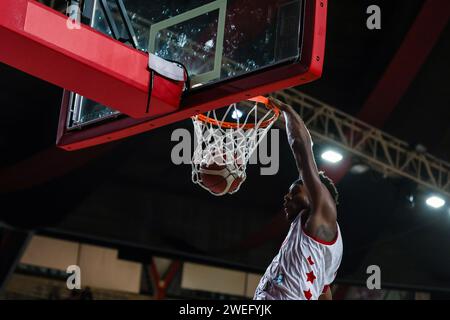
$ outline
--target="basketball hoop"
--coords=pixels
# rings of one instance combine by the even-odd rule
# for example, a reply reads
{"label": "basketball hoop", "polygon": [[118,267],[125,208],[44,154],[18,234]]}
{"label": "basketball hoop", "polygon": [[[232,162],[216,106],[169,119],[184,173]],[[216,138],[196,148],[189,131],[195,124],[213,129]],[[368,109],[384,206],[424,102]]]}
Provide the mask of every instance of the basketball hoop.
{"label": "basketball hoop", "polygon": [[255,150],[280,115],[280,110],[265,97],[259,96],[243,102],[231,104],[228,108],[218,111],[214,110],[209,112],[205,115],[201,114],[192,117],[197,142],[192,161],[192,181],[215,195],[231,194],[237,192],[240,186],[246,179],[246,167],[249,160]]}

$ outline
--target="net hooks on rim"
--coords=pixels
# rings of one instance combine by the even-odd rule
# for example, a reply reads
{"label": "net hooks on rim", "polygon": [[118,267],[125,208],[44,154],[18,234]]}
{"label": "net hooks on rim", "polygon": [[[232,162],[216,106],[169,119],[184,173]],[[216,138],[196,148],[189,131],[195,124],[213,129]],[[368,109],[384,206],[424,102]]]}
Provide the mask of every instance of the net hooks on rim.
{"label": "net hooks on rim", "polygon": [[[237,102],[232,104],[220,115],[215,110],[207,112],[206,115],[200,114],[192,117],[194,128],[196,142],[196,146],[192,160],[192,179],[194,183],[213,193],[201,183],[201,171],[209,166],[214,164],[220,167],[226,167],[231,175],[235,178],[241,178],[243,183],[246,178],[246,167],[249,160],[253,153],[280,115],[280,109],[272,104],[267,97],[258,96],[241,103],[247,105],[238,108]],[[226,119],[230,117],[236,121],[234,123]],[[238,187],[233,193],[239,190]]]}

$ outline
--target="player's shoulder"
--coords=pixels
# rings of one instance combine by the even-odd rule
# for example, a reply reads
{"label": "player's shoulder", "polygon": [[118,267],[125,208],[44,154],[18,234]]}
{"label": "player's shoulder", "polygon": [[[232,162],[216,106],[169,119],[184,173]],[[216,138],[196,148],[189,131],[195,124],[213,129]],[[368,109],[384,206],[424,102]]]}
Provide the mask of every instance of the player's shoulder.
{"label": "player's shoulder", "polygon": [[322,245],[330,246],[335,244],[340,236],[340,230],[336,220],[332,221],[325,219],[319,215],[311,215],[305,223],[301,223],[301,230],[304,235],[306,240]]}

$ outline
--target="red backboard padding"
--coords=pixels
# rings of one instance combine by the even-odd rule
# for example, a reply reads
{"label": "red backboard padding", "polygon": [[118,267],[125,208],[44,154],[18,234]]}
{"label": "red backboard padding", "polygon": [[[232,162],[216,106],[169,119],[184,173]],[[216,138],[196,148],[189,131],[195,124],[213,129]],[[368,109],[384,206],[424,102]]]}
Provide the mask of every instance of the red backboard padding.
{"label": "red backboard padding", "polygon": [[91,128],[77,132],[65,132],[63,121],[58,136],[57,144],[67,150],[75,150],[123,138],[188,118],[193,115],[228,105],[237,101],[314,81],[320,78],[323,66],[325,45],[327,0],[306,0],[306,12],[304,20],[304,37],[302,45],[302,55],[299,61],[288,64],[283,64],[228,81],[207,89],[194,92],[185,98],[179,110],[163,104],[151,109],[151,114],[143,119],[142,109],[146,108],[149,80],[149,73],[147,69],[148,55],[140,51],[135,50],[84,25],[79,29],[67,29],[67,17],[33,0],[0,0],[0,61],[39,78],[79,94],[130,116],[107,125]]}

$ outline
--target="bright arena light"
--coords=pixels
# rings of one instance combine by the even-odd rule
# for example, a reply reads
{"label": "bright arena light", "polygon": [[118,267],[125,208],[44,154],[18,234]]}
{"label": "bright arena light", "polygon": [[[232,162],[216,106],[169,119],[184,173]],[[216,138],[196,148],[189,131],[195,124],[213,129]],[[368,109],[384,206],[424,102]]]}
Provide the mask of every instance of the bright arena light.
{"label": "bright arena light", "polygon": [[445,204],[445,200],[440,197],[436,196],[431,196],[426,200],[426,204],[431,207],[437,209],[438,209],[444,206]]}
{"label": "bright arena light", "polygon": [[350,170],[351,173],[356,174],[363,174],[367,172],[370,168],[365,164],[354,164]]}
{"label": "bright arena light", "polygon": [[236,120],[241,118],[243,116],[243,112],[237,109],[235,109],[232,113],[231,117]]}
{"label": "bright arena light", "polygon": [[323,159],[331,163],[336,163],[340,162],[343,158],[343,155],[337,152],[330,150],[328,150],[321,154],[322,159]]}

